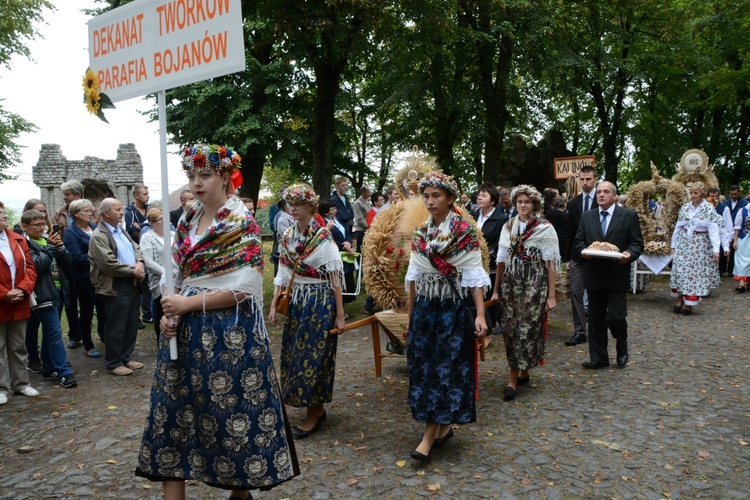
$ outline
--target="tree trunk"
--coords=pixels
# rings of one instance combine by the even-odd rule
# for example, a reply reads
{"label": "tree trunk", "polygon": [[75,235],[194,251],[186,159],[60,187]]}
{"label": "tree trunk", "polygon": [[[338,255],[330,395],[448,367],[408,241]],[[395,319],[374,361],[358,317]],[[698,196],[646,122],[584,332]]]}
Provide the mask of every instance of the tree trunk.
{"label": "tree trunk", "polygon": [[[502,36],[496,59],[495,68],[493,68],[494,50],[491,44],[484,48],[480,46],[479,61],[483,99],[485,106],[485,114],[488,127],[485,146],[485,159],[484,180],[498,184],[501,180],[504,162],[504,138],[509,115],[507,104],[507,92],[512,63],[512,50],[513,44],[510,36]],[[493,73],[496,75],[493,83]]]}
{"label": "tree trunk", "polygon": [[314,71],[316,82],[316,98],[314,112],[314,121],[311,148],[313,161],[312,181],[315,192],[322,197],[327,197],[332,189],[332,180],[333,170],[332,159],[335,131],[335,107],[336,97],[339,90],[339,81],[343,64],[330,64],[320,63],[315,65]]}

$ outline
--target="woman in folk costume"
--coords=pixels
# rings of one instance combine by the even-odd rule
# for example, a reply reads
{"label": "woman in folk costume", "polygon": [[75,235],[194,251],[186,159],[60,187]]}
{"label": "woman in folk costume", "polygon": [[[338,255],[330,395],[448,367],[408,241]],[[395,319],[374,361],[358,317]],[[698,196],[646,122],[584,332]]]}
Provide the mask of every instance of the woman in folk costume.
{"label": "woman in folk costume", "polygon": [[[174,294],[161,299],[164,313],[148,418],[143,437],[136,475],[163,482],[165,499],[185,498],[185,479],[197,480],[220,488],[232,490],[231,498],[250,498],[249,489],[269,489],[299,474],[291,433],[284,412],[262,312],[262,283],[263,257],[259,227],[240,199],[228,196],[232,188],[231,175],[240,168],[240,156],[226,147],[201,145],[183,150],[182,161],[196,203],[184,213],[178,226],[172,251],[177,274]],[[178,360],[170,360],[168,340],[177,336]]]}
{"label": "woman in folk costume", "polygon": [[318,431],[327,416],[324,405],[332,401],[334,381],[337,343],[337,336],[328,332],[334,327],[344,332],[345,322],[342,294],[344,270],[339,250],[330,232],[315,216],[319,198],[308,184],[296,184],[288,187],[283,195],[295,224],[288,228],[281,239],[279,269],[274,282],[276,287],[269,314],[269,321],[276,322],[276,306],[282,290],[292,284],[283,332],[280,365],[282,396],[287,405],[307,409],[306,417],[303,423],[293,429],[293,436],[299,439],[305,438]]}
{"label": "woman in folk costume", "polygon": [[530,380],[529,370],[543,364],[547,326],[547,313],[556,306],[555,293],[556,270],[560,260],[559,240],[553,226],[540,215],[542,196],[533,186],[519,185],[511,191],[511,200],[518,214],[506,223],[501,231],[497,259],[498,263],[494,299],[502,298],[501,319],[507,359],[510,369],[509,380],[504,392],[504,400],[509,401],[515,398],[518,387],[529,384]]}
{"label": "woman in folk costume", "polygon": [[720,247],[729,248],[728,234],[725,230],[724,220],[710,203],[706,201],[706,186],[703,182],[695,181],[687,185],[691,201],[681,208],[671,241],[673,251],[672,272],[670,282],[673,297],[677,297],[678,301],[673,309],[675,313],[692,314],[693,306],[697,305],[703,296],[707,296],[712,288],[718,287],[720,283],[719,267]]}
{"label": "woman in folk costume", "polygon": [[[409,291],[410,313],[408,340],[409,403],[414,419],[426,424],[426,430],[417,448],[411,452],[411,458],[422,461],[429,461],[431,448],[442,446],[453,435],[452,424],[464,424],[476,421],[474,356],[476,352],[474,339],[485,335],[487,331],[483,303],[484,291],[490,284],[489,276],[483,267],[478,229],[458,214],[454,206],[459,191],[452,178],[440,172],[427,173],[419,183],[419,191],[430,214],[426,222],[414,231],[410,260],[405,280]],[[473,331],[467,331],[463,301],[466,296],[472,296],[477,313]]]}
{"label": "woman in folk costume", "polygon": [[733,271],[735,280],[738,281],[738,285],[735,289],[737,293],[744,293],[750,281],[750,238],[747,237],[750,232],[750,212],[748,209],[749,204],[738,211],[734,224],[734,239],[733,244],[735,251],[734,259],[735,258]]}

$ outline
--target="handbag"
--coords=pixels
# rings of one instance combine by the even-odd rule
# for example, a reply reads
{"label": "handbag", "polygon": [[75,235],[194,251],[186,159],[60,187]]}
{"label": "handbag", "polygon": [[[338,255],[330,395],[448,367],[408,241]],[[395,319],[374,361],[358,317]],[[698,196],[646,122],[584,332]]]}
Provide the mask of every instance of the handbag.
{"label": "handbag", "polygon": [[[467,336],[474,338],[475,327],[475,323],[477,315],[477,310],[475,305],[471,296],[467,296],[466,298],[462,299],[454,280],[448,279],[448,281],[457,297],[460,299],[464,312],[465,331]],[[487,308],[485,308],[484,311],[485,320],[488,330],[493,324]]]}
{"label": "handbag", "polygon": [[276,312],[279,314],[286,315],[288,310],[290,296],[296,272],[297,263],[299,259],[297,259],[294,264],[292,268],[292,274],[289,285],[285,289],[281,291],[276,303]]}

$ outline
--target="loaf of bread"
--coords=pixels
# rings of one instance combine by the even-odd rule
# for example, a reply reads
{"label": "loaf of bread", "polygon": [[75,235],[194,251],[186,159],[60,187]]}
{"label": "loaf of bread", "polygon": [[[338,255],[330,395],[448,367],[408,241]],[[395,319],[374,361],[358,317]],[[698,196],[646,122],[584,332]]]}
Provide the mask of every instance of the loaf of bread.
{"label": "loaf of bread", "polygon": [[594,250],[618,252],[620,252],[619,248],[615,245],[607,242],[603,242],[595,241],[587,249]]}

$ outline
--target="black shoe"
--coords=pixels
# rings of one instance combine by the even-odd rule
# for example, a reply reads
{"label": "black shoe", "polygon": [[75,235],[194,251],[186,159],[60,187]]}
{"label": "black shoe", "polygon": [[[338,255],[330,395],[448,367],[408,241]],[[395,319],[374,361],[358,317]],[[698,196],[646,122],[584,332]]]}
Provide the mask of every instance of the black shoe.
{"label": "black shoe", "polygon": [[450,428],[448,432],[441,438],[436,438],[433,443],[433,448],[438,448],[444,445],[449,439],[453,437],[454,433],[452,428]]}
{"label": "black shoe", "polygon": [[139,320],[137,328],[138,330],[145,329],[145,324]]}
{"label": "black shoe", "polygon": [[736,288],[735,289],[736,292],[742,294],[740,293],[745,293],[746,289],[746,287],[744,286],[740,286]]}
{"label": "black shoe", "polygon": [[81,341],[75,340],[70,340],[67,345],[69,349],[75,349],[81,345]]}
{"label": "black shoe", "polygon": [[569,340],[565,341],[565,345],[572,346],[587,342],[587,339],[585,334],[583,334],[575,333]]}
{"label": "black shoe", "polygon": [[617,356],[617,366],[620,367],[624,367],[627,363],[629,359],[629,358],[628,354],[626,354],[622,356]]}
{"label": "black shoe", "polygon": [[674,313],[675,313],[679,314],[682,310],[683,305],[675,305],[673,308]]}
{"label": "black shoe", "polygon": [[420,452],[416,451],[418,450],[413,450],[410,454],[411,458],[412,458],[421,462],[427,462],[431,459],[429,455],[425,455]]}
{"label": "black shoe", "polygon": [[315,425],[312,429],[306,430],[296,427],[292,430],[292,434],[294,438],[300,439],[304,439],[317,432],[320,428],[322,423],[327,417],[325,410],[324,413],[320,416],[318,418]]}
{"label": "black shoe", "polygon": [[582,367],[586,369],[596,370],[597,369],[605,368],[609,367],[609,362],[603,363],[605,362],[598,362],[588,361],[582,363]]}
{"label": "black shoe", "polygon": [[41,361],[37,359],[38,360],[32,360],[30,358],[27,366],[26,369],[31,372],[37,374],[42,373],[43,369],[43,367]]}
{"label": "black shoe", "polygon": [[54,372],[47,374],[43,374],[42,377],[43,380],[52,381],[56,381],[61,379],[61,378],[58,374],[58,372]]}
{"label": "black shoe", "polygon": [[507,386],[504,391],[504,401],[510,401],[514,399],[516,397],[517,391],[514,387]]}
{"label": "black shoe", "polygon": [[68,375],[60,378],[60,385],[65,388],[72,388],[77,386],[78,385],[76,380],[72,375]]}
{"label": "black shoe", "polygon": [[525,378],[518,377],[517,380],[517,387],[528,385],[530,384],[530,376],[528,376]]}
{"label": "black shoe", "polygon": [[692,306],[687,306],[682,310],[682,314],[688,316],[686,315],[691,315],[693,312]]}

